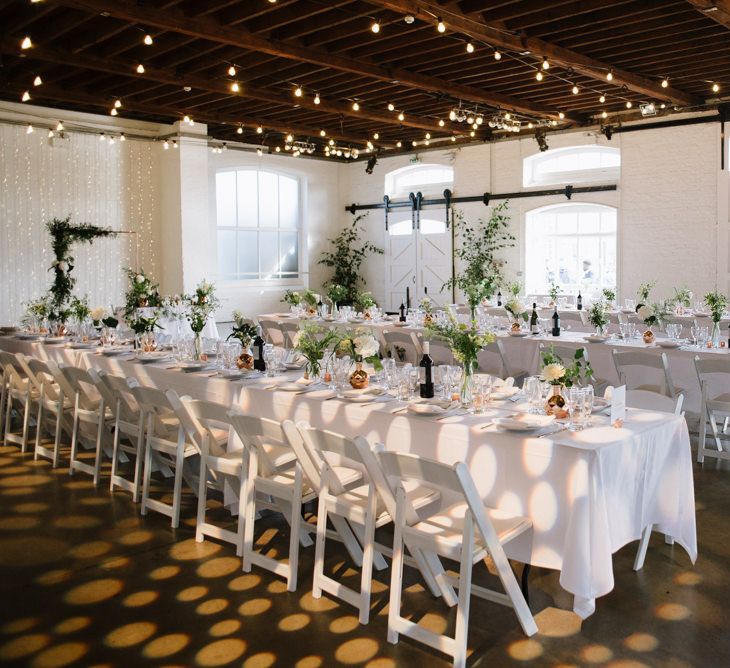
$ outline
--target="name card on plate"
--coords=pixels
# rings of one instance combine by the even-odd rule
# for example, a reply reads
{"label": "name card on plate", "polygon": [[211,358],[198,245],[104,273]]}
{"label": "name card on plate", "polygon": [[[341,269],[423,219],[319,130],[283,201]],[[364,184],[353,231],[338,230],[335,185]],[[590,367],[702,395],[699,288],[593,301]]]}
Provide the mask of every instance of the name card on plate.
{"label": "name card on plate", "polygon": [[618,387],[614,387],[612,391],[611,402],[611,413],[610,415],[611,425],[616,428],[621,428],[625,419],[626,411],[626,386],[622,386]]}

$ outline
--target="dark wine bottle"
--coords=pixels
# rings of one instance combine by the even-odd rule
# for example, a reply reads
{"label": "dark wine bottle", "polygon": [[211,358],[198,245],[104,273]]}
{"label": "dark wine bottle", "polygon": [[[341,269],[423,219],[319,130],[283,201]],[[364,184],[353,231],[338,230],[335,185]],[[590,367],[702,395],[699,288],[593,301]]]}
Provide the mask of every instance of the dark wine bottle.
{"label": "dark wine bottle", "polygon": [[256,336],[253,341],[252,352],[254,360],[253,365],[255,370],[265,372],[266,368],[263,351],[265,342],[262,336],[262,330],[259,324]]}
{"label": "dark wine bottle", "polygon": [[502,294],[500,290],[497,294],[497,306],[502,306]]}
{"label": "dark wine bottle", "polygon": [[399,317],[399,321],[402,322],[406,322],[406,308],[403,302],[400,306],[399,309],[400,314]]}
{"label": "dark wine bottle", "polygon": [[424,286],[424,295],[427,296],[428,294],[428,290],[427,286]]}
{"label": "dark wine bottle", "polygon": [[423,398],[434,398],[434,388],[432,368],[433,368],[433,361],[429,353],[429,349],[430,345],[428,341],[424,341],[422,345],[423,347],[423,355],[419,365],[420,396]]}
{"label": "dark wine bottle", "polygon": [[321,299],[318,301],[317,308],[317,315],[321,318],[323,314],[322,313],[323,303]]}
{"label": "dark wine bottle", "polygon": [[583,302],[582,297],[580,291],[579,292],[577,298],[577,310],[582,310],[583,306]]}
{"label": "dark wine bottle", "polygon": [[536,303],[533,303],[533,309],[530,318],[530,333],[536,336],[539,332],[538,319],[538,315],[536,309]]}
{"label": "dark wine bottle", "polygon": [[558,313],[557,306],[555,306],[554,312],[552,316],[552,323],[553,321],[552,330],[552,336],[556,337],[560,335],[560,317]]}

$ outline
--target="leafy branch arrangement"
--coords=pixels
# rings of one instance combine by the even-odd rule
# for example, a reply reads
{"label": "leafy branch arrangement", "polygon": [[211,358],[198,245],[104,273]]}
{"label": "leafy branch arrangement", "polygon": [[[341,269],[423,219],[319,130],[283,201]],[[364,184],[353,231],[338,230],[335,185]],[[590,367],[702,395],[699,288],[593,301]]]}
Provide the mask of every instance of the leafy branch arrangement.
{"label": "leafy branch arrangement", "polygon": [[590,308],[587,315],[588,322],[594,327],[602,329],[608,324],[608,318],[606,314],[606,307],[604,303],[599,301],[594,303]]}
{"label": "leafy branch arrangement", "polygon": [[554,283],[552,283],[548,292],[551,302],[556,303],[560,294],[560,290],[559,286]]}
{"label": "leafy branch arrangement", "polygon": [[368,214],[363,214],[356,217],[350,226],[341,231],[336,237],[328,239],[333,248],[323,252],[318,264],[326,266],[333,270],[333,274],[324,286],[338,285],[344,288],[346,295],[344,299],[340,299],[338,303],[345,304],[353,304],[357,296],[360,283],[366,283],[360,274],[361,266],[369,255],[381,254],[385,251],[369,241],[361,241],[361,235],[365,231],[359,222]]}
{"label": "leafy branch arrangement", "polygon": [[131,268],[127,268],[124,270],[130,282],[129,287],[125,295],[125,316],[128,318],[132,316],[137,308],[150,307],[158,307],[162,305],[162,300],[159,293],[159,286],[141,268],[138,272]]}
{"label": "leafy branch arrangement", "polygon": [[691,304],[691,300],[693,299],[693,293],[685,286],[679,288],[675,288],[674,302],[679,305],[685,308],[689,308]]}
{"label": "leafy branch arrangement", "polygon": [[295,336],[294,347],[307,361],[306,366],[306,371],[309,376],[315,376],[319,374],[321,366],[321,362],[327,350],[337,344],[340,335],[334,329],[326,328],[309,322],[304,324]]}
{"label": "leafy branch arrangement", "polygon": [[185,300],[187,305],[187,318],[194,333],[199,334],[204,328],[208,318],[219,306],[219,301],[215,295],[215,286],[204,279],[197,286],[194,294],[185,296]]}
{"label": "leafy branch arrangement", "polygon": [[639,302],[637,306],[637,313],[639,307],[647,303],[648,302],[650,293],[656,284],[655,280],[640,284],[640,285],[637,291],[637,295]]}
{"label": "leafy branch arrangement", "polygon": [[235,324],[232,328],[232,332],[229,335],[226,340],[233,338],[237,339],[240,342],[243,349],[247,349],[257,334],[257,328],[251,323],[246,321],[246,320],[240,310],[233,310],[233,316]]}
{"label": "leafy branch arrangement", "polygon": [[426,327],[426,333],[447,343],[457,361],[463,364],[468,373],[476,369],[478,352],[484,347],[496,339],[493,333],[482,333],[474,322],[469,325],[457,321],[452,312],[448,310],[446,322],[441,324],[433,322]]}
{"label": "leafy branch arrangement", "polygon": [[602,291],[603,298],[609,303],[612,303],[616,301],[616,292],[609,288],[604,288]]}
{"label": "leafy branch arrangement", "polygon": [[585,361],[585,349],[581,347],[576,349],[572,362],[568,365],[556,354],[552,345],[549,350],[543,351],[542,356],[543,367],[540,379],[553,385],[563,385],[567,387],[584,384],[593,378],[593,371],[589,362]]}
{"label": "leafy branch arrangement", "polygon": [[715,291],[711,293],[706,294],[704,298],[705,303],[710,310],[713,323],[717,323],[721,321],[724,312],[729,304],[726,296]]}

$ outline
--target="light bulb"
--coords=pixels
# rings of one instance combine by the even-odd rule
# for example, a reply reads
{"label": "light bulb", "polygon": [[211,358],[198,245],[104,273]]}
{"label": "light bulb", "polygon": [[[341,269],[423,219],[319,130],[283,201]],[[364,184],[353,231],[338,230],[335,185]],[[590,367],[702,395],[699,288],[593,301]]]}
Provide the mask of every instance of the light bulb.
{"label": "light bulb", "polygon": [[577,85],[574,85],[572,88],[572,94],[576,95],[579,93],[579,89]]}
{"label": "light bulb", "polygon": [[[173,140],[172,143],[174,149],[178,149],[178,144],[177,140]],[[113,138],[109,141],[112,142],[113,142]]]}
{"label": "light bulb", "polygon": [[604,119],[608,117],[608,113],[604,110],[601,115]]}
{"label": "light bulb", "polygon": [[467,124],[471,125],[474,123],[474,119],[473,115],[468,115],[466,120]]}
{"label": "light bulb", "polygon": [[494,59],[497,60],[501,60],[502,56],[501,52],[500,52],[497,50],[495,50],[494,53]]}
{"label": "light bulb", "polygon": [[663,88],[667,88],[669,85],[669,81],[666,77],[662,80],[661,85]]}
{"label": "light bulb", "polygon": [[292,135],[290,134],[288,134],[286,138],[286,141],[290,143],[293,142],[294,139]]}
{"label": "light bulb", "polygon": [[533,124],[532,122],[528,122],[528,129],[532,129],[533,128]]}
{"label": "light bulb", "polygon": [[451,139],[452,142],[455,142],[456,141],[456,137],[454,136],[452,136]]}
{"label": "light bulb", "polygon": [[475,49],[474,45],[470,42],[468,42],[466,46],[466,49],[467,53],[473,53]]}
{"label": "light bulb", "polygon": [[470,136],[473,137],[475,136],[475,131],[472,130],[470,133]]}
{"label": "light bulb", "polygon": [[42,79],[40,76],[36,76],[34,79],[33,84],[35,86],[40,86],[42,83]]}
{"label": "light bulb", "polygon": [[195,122],[193,118],[190,118],[188,122],[191,127],[195,125]]}
{"label": "light bulb", "polygon": [[424,142],[424,143],[426,146],[430,145],[430,142],[427,138]]}
{"label": "light bulb", "polygon": [[[109,138],[109,145],[114,145],[115,143],[115,138],[111,136]],[[174,141],[175,146],[176,148],[176,144]]]}
{"label": "light bulb", "polygon": [[122,142],[126,141],[126,137],[124,133],[121,133],[119,138],[120,142]]}
{"label": "light bulb", "polygon": [[27,36],[22,40],[21,45],[21,49],[28,49],[32,47],[32,42],[30,37],[28,36]]}
{"label": "light bulb", "polygon": [[117,108],[117,109],[122,107],[122,105],[121,100],[117,99],[116,99],[114,103],[114,107]]}
{"label": "light bulb", "polygon": [[456,120],[457,116],[457,115],[456,111],[452,109],[449,113],[449,118],[452,122]]}
{"label": "light bulb", "polygon": [[508,111],[504,116],[505,120],[511,120],[511,115]]}
{"label": "light bulb", "polygon": [[373,149],[373,145],[371,141],[367,141],[366,146],[367,144],[367,148],[372,150]]}
{"label": "light bulb", "polygon": [[431,138],[431,134],[427,132],[425,135],[426,140]]}
{"label": "light bulb", "polygon": [[103,132],[101,132],[99,136],[99,141],[105,141],[106,137],[105,133]]}
{"label": "light bulb", "polygon": [[537,81],[542,81],[544,77],[543,78],[543,74],[539,69],[536,73],[535,77]]}
{"label": "light bulb", "polygon": [[143,40],[144,44],[147,45],[152,45],[153,43],[153,39],[151,35],[150,34],[146,34]]}
{"label": "light bulb", "polygon": [[437,27],[438,32],[443,33],[446,31],[446,27],[442,19],[439,16],[438,20]]}
{"label": "light bulb", "polygon": [[396,147],[399,148],[403,147],[402,146],[402,142],[401,141],[397,141],[396,143]]}
{"label": "light bulb", "polygon": [[63,121],[59,121],[57,125],[56,130],[57,132],[61,132],[64,130],[64,126],[62,122]]}
{"label": "light bulb", "polygon": [[355,111],[359,111],[360,107],[359,103],[356,100],[352,105],[352,109]]}
{"label": "light bulb", "polygon": [[262,134],[263,132],[263,128],[262,126],[258,126],[256,130],[257,134]]}
{"label": "light bulb", "polygon": [[379,33],[380,31],[380,25],[379,21],[374,21],[371,26],[371,31],[375,34]]}
{"label": "light bulb", "polygon": [[302,97],[303,95],[303,91],[301,87],[297,86],[295,89],[294,94],[297,97]]}
{"label": "light bulb", "polygon": [[257,154],[260,158],[263,154],[263,150],[261,148],[257,148]]}
{"label": "light bulb", "polygon": [[34,129],[31,123],[27,126],[26,133],[29,134],[30,134],[34,132]]}
{"label": "light bulb", "polygon": [[605,95],[602,94],[599,98],[599,102],[601,103],[605,103],[606,99]]}
{"label": "light bulb", "polygon": [[321,137],[325,137],[326,135],[326,133],[324,129],[320,130],[320,135]]}
{"label": "light bulb", "polygon": [[607,81],[612,81],[614,77],[613,78],[613,73],[610,69],[606,76]]}
{"label": "light bulb", "polygon": [[190,118],[188,115],[185,115],[183,119],[183,122],[189,124],[191,119]]}
{"label": "light bulb", "polygon": [[564,112],[560,111],[558,115],[561,120],[565,118],[565,116]]}
{"label": "light bulb", "polygon": [[236,68],[232,65],[228,68],[228,75],[232,77],[236,76],[237,70],[236,72]]}
{"label": "light bulb", "polygon": [[395,108],[393,104],[392,103],[388,103],[387,108],[391,112],[395,110]]}
{"label": "light bulb", "polygon": [[412,146],[415,147],[417,146],[417,141],[415,140],[412,141]]}
{"label": "light bulb", "polygon": [[328,143],[330,147],[335,145],[335,141],[332,139],[330,139]]}
{"label": "light bulb", "polygon": [[116,108],[114,106],[109,113],[113,116],[117,116],[118,113]]}
{"label": "light bulb", "polygon": [[317,93],[314,98],[313,102],[315,103],[313,104],[319,105],[321,101],[319,94]]}
{"label": "light bulb", "polygon": [[280,146],[276,146],[275,150],[278,154],[281,150]]}
{"label": "light bulb", "polygon": [[31,98],[29,91],[26,90],[22,95],[21,100],[24,102],[26,102],[30,100]]}
{"label": "light bulb", "polygon": [[475,130],[477,130],[479,126],[476,122],[472,124],[472,128]]}
{"label": "light bulb", "polygon": [[627,101],[626,104],[626,108],[631,109],[633,105],[631,101]]}
{"label": "light bulb", "polygon": [[712,87],[712,91],[716,93],[719,92],[720,88],[719,84],[717,83],[713,83]]}
{"label": "light bulb", "polygon": [[242,126],[239,126],[237,129],[237,134],[243,134],[244,131]]}
{"label": "light bulb", "polygon": [[550,122],[551,125],[555,126],[557,125],[557,121],[554,119],[553,118]]}
{"label": "light bulb", "polygon": [[397,118],[398,118],[398,120],[402,122],[403,121],[405,120],[405,116],[403,112],[400,112]]}
{"label": "light bulb", "polygon": [[145,70],[144,66],[140,63],[137,67],[136,69],[137,73],[142,74],[146,71]]}
{"label": "light bulb", "polygon": [[379,138],[379,134],[380,133],[376,132],[373,134],[373,138],[374,140],[378,140]]}
{"label": "light bulb", "polygon": [[239,82],[232,82],[231,87],[231,91],[235,93],[239,92],[240,91],[240,87],[238,83]]}
{"label": "light bulb", "polygon": [[440,127],[444,127],[445,125],[445,123],[443,119],[439,119],[438,124]]}
{"label": "light bulb", "polygon": [[547,70],[550,68],[550,65],[548,60],[547,57],[543,57],[542,65],[542,69]]}
{"label": "light bulb", "polygon": [[48,134],[48,138],[53,138],[55,135],[53,130],[51,129],[49,129]]}

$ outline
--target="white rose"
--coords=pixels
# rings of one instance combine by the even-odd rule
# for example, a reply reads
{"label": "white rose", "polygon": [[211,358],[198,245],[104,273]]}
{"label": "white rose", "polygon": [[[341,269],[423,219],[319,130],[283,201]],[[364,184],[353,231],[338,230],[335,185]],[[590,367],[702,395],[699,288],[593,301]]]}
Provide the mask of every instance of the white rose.
{"label": "white rose", "polygon": [[63,272],[67,271],[68,267],[67,263],[63,261],[59,261],[56,265],[59,270],[59,271]]}
{"label": "white rose", "polygon": [[650,306],[646,305],[642,305],[637,311],[637,316],[643,321],[652,316],[653,314],[653,310]]}
{"label": "white rose", "polygon": [[540,376],[541,380],[549,382],[556,381],[563,377],[565,374],[565,369],[562,364],[555,363],[551,363],[544,367]]}
{"label": "white rose", "polygon": [[144,275],[140,274],[138,274],[137,276],[136,274],[135,280],[137,284],[141,284],[144,283],[145,279]]}
{"label": "white rose", "polygon": [[295,335],[293,339],[293,347],[297,349],[302,333],[300,329]]}
{"label": "white rose", "polygon": [[353,341],[356,352],[364,358],[368,358],[377,354],[379,350],[379,345],[376,339],[370,335],[357,336]]}
{"label": "white rose", "polygon": [[90,313],[92,320],[97,321],[101,320],[105,314],[105,307],[96,307],[90,311]]}

